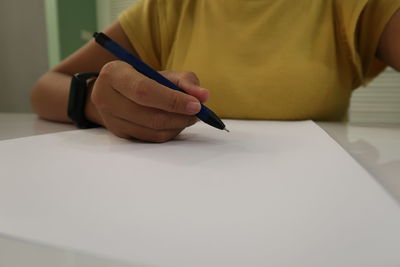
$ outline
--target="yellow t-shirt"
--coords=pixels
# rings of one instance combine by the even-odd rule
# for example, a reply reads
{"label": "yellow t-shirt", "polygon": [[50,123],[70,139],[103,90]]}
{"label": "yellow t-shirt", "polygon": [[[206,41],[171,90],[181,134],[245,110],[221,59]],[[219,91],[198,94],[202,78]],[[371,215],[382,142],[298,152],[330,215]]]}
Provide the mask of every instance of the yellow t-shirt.
{"label": "yellow t-shirt", "polygon": [[207,105],[223,118],[293,120],[300,119],[329,120],[341,120],[346,116],[350,97],[354,89],[374,78],[385,66],[376,59],[375,55],[380,36],[387,22],[400,6],[400,0],[141,0],[120,15],[119,21],[141,59],[157,70],[194,71],[199,77],[203,86],[212,92]]}

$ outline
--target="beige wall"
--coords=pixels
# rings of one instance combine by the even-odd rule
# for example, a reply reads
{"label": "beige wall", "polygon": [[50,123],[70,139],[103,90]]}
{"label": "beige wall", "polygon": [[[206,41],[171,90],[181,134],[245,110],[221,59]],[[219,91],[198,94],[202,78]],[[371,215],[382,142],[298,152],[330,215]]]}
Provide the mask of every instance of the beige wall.
{"label": "beige wall", "polygon": [[0,112],[26,112],[30,111],[29,96],[31,87],[37,78],[46,71],[48,64],[44,1],[42,0],[0,0],[0,86]]}

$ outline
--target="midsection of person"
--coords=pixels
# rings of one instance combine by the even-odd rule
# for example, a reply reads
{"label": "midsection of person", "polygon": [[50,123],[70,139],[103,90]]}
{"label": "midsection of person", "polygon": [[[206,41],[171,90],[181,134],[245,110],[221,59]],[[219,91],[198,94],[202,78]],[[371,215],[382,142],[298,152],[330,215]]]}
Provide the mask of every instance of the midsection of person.
{"label": "midsection of person", "polygon": [[161,40],[164,32],[173,33],[174,39],[169,50],[161,50],[160,68],[181,71],[193,71],[198,75],[203,86],[211,91],[211,98],[206,104],[224,118],[293,120],[297,119],[340,120],[345,117],[354,83],[354,73],[342,48],[335,23],[332,1],[309,0],[305,1],[233,1],[229,3],[220,0],[204,1],[187,1],[180,13],[179,22],[173,30],[161,23]]}

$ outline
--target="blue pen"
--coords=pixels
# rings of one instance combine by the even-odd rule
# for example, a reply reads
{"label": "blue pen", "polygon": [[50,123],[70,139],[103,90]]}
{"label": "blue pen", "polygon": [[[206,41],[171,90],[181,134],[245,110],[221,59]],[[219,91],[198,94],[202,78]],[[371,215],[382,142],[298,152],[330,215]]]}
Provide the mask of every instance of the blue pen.
{"label": "blue pen", "polygon": [[[155,70],[127,51],[113,40],[103,33],[94,33],[94,37],[96,42],[120,60],[124,61],[129,64],[135,69],[142,74],[151,79],[165,86],[178,91],[186,93],[186,92],[167,79]],[[211,110],[205,106],[201,104],[201,110],[196,116],[201,120],[206,123],[216,128],[227,131],[229,132],[220,118]]]}

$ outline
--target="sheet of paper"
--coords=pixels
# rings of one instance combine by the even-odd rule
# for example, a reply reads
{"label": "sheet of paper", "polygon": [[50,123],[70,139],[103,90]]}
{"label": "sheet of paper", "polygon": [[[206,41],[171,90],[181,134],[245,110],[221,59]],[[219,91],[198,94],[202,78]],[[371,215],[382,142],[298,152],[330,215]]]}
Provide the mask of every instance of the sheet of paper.
{"label": "sheet of paper", "polygon": [[150,144],[120,139],[101,129],[66,132],[0,142],[0,232],[9,235],[42,243],[127,261],[138,266],[161,267],[282,266],[333,267],[400,266],[400,208],[381,186],[323,131],[312,122],[279,122],[225,121],[231,133],[216,130],[201,123],[185,131],[177,140],[163,144]]}

